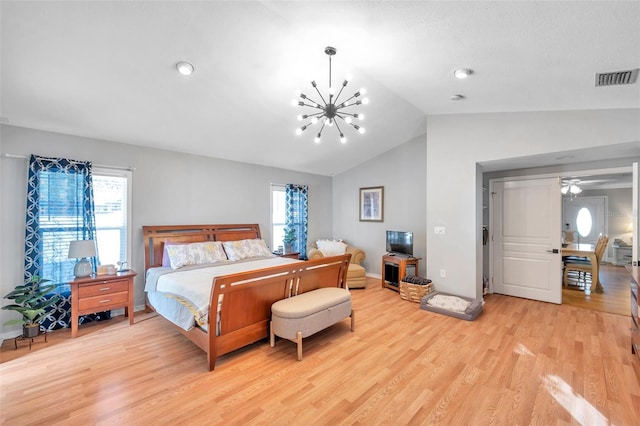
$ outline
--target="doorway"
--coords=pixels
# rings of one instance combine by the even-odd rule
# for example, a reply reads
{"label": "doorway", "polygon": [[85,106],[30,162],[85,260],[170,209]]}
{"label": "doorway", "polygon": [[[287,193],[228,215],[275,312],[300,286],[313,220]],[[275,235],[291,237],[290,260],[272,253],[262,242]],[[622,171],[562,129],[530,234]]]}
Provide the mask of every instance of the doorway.
{"label": "doorway", "polygon": [[[581,177],[585,192],[574,198],[573,213],[567,213],[571,209],[565,210],[560,208],[558,213],[561,223],[558,234],[562,235],[561,231],[568,222],[573,229],[577,229],[578,213],[583,207],[587,207],[592,223],[592,229],[587,234],[587,238],[596,238],[601,232],[609,235],[612,243],[617,238],[631,240],[630,224],[634,222],[631,198],[637,193],[637,187],[632,184],[631,176],[634,169],[629,166],[616,168],[571,172],[572,177]],[[583,292],[573,291],[586,299],[577,301],[577,303],[561,295],[561,302],[606,311],[614,304],[627,305],[623,298],[628,298],[628,292],[621,292],[619,297],[613,287],[608,292],[606,286],[604,294],[591,294],[590,300]],[[623,268],[607,265],[602,270],[601,279],[604,283],[621,284],[621,288],[627,286],[628,274]],[[500,292],[495,289],[496,255],[495,250],[487,246],[485,269],[489,282],[488,292]],[[518,172],[500,172],[504,177],[487,177],[488,186],[497,181],[551,178],[553,175],[558,180],[558,174],[535,175],[518,177]],[[492,200],[496,196],[492,194],[489,200],[489,210],[486,219],[489,223],[490,245],[499,224],[493,223],[495,214]],[[561,265],[558,270],[559,280],[559,288],[563,289],[561,281]],[[610,242],[608,258],[612,260],[611,246]],[[606,191],[595,190],[595,184]],[[599,308],[591,305],[598,303],[603,306]],[[621,191],[626,191],[622,201]],[[587,242],[580,236],[581,242]]]}
{"label": "doorway", "polygon": [[567,197],[563,197],[563,230],[573,232],[574,242],[581,243],[595,244],[599,236],[607,234],[607,222],[605,212],[608,210],[607,205],[608,201],[607,196],[581,196],[573,198]]}

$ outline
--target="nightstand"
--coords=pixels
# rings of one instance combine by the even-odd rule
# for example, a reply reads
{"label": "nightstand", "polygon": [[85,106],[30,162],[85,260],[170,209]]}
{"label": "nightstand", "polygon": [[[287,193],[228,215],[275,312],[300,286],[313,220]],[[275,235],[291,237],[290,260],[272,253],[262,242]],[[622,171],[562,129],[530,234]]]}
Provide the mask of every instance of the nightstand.
{"label": "nightstand", "polygon": [[125,316],[128,316],[130,325],[133,325],[134,315],[134,278],[137,274],[131,270],[126,272],[118,273],[114,275],[100,275],[83,278],[78,278],[70,282],[71,292],[71,332],[72,338],[77,337],[78,329],[78,320],[80,316],[92,313],[121,308],[125,309]]}

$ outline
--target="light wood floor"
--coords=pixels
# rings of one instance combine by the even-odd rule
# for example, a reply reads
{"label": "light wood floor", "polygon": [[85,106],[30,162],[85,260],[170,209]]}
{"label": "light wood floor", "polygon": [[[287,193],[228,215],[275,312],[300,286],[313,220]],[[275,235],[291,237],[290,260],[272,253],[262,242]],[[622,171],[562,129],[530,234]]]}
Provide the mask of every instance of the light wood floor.
{"label": "light wood floor", "polygon": [[622,266],[615,266],[607,263],[603,263],[600,268],[599,278],[603,287],[603,293],[596,293],[586,294],[583,288],[576,286],[568,286],[563,288],[562,297],[562,303],[579,307],[626,316],[630,318],[630,276],[627,270]]}
{"label": "light wood floor", "polygon": [[24,342],[18,351],[13,351],[13,340],[2,345],[0,423],[7,425],[51,424],[119,424],[123,425],[176,424],[316,424],[399,425],[410,424],[501,425],[532,424],[639,425],[640,421],[640,364],[630,353],[629,317],[564,305],[555,305],[499,295],[487,295],[484,313],[472,323],[420,310],[418,304],[401,300],[396,292],[380,288],[378,280],[370,279],[366,290],[352,290],[356,315],[356,332],[351,334],[347,320],[304,340],[304,360],[297,363],[295,344],[281,339],[273,349],[264,341],[220,358],[214,372],[207,372],[205,354],[154,314],[136,316],[136,324],[130,327],[120,316],[103,324],[82,326],[79,337],[71,340],[69,330],[52,332],[48,343],[37,342],[30,353]]}

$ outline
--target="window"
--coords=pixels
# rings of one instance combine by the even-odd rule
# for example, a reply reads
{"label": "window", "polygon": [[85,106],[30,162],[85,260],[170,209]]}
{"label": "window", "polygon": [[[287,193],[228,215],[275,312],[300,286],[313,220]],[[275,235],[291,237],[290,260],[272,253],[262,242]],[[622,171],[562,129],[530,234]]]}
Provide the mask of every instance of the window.
{"label": "window", "polygon": [[41,277],[53,280],[56,284],[64,284],[68,279],[73,277],[73,269],[77,259],[68,259],[68,249],[70,241],[80,239],[83,222],[82,204],[85,178],[82,174],[68,174],[55,171],[41,170],[39,174],[39,220],[40,239],[42,260],[40,272]]}
{"label": "window", "polygon": [[129,248],[130,196],[131,171],[117,171],[95,168],[93,176],[94,199],[96,228],[96,235],[99,263],[117,265],[118,262],[129,262]]}
{"label": "window", "polygon": [[581,237],[587,237],[591,232],[593,223],[592,216],[588,208],[582,207],[578,212],[576,219],[576,223],[577,229]]}
{"label": "window", "polygon": [[[73,269],[77,260],[67,258],[70,241],[83,238],[78,229],[82,227],[80,208],[75,199],[82,200],[81,194],[84,189],[84,177],[80,175],[73,175],[56,172],[41,171],[40,176],[40,227],[42,247],[42,276],[53,280],[59,284],[64,284],[73,278]],[[116,264],[120,261],[128,261],[129,246],[128,229],[129,217],[130,171],[114,172],[94,168],[92,179],[93,185],[98,260],[99,264]]]}
{"label": "window", "polygon": [[274,251],[283,245],[284,231],[286,219],[286,201],[285,186],[281,185],[271,184],[271,195],[272,213],[271,217],[272,231],[272,250]]}

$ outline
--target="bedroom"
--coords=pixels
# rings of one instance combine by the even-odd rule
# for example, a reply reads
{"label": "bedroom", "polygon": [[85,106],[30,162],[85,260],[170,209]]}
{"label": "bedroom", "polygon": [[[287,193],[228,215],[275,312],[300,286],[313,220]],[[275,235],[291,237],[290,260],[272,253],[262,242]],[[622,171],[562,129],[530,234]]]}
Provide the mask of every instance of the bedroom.
{"label": "bedroom", "polygon": [[[448,76],[438,80],[446,89],[424,88],[410,101],[385,93],[398,111],[373,110],[385,88],[374,80],[368,86],[372,102],[367,133],[363,139],[354,134],[347,148],[328,138],[320,145],[331,153],[319,155],[310,134],[294,140],[295,110],[289,107],[254,133],[241,133],[262,111],[257,104],[247,117],[202,133],[197,123],[209,121],[219,111],[209,106],[200,111],[164,111],[165,97],[144,108],[135,99],[152,95],[153,91],[134,86],[97,106],[84,103],[95,88],[85,88],[86,93],[72,96],[73,76],[54,92],[41,97],[26,91],[15,93],[13,83],[18,73],[53,73],[50,68],[37,61],[18,71],[13,68],[17,49],[31,50],[12,39],[8,29],[11,10],[18,2],[3,2],[2,78],[3,88],[1,138],[2,207],[0,221],[2,227],[0,284],[3,295],[22,277],[26,161],[3,156],[38,154],[81,159],[112,166],[133,167],[132,267],[142,271],[141,227],[148,224],[258,222],[263,230],[269,229],[269,184],[274,183],[307,183],[314,195],[310,206],[310,239],[333,236],[355,242],[367,251],[366,269],[372,276],[380,273],[379,259],[384,251],[384,229],[410,227],[416,237],[416,251],[427,261],[422,263],[420,274],[446,269],[448,278],[440,283],[441,287],[471,297],[481,292],[483,267],[479,239],[479,192],[483,164],[504,161],[503,170],[516,168],[509,159],[536,158],[536,166],[551,165],[566,170],[598,160],[604,168],[627,164],[640,156],[640,129],[638,85],[630,86],[614,100],[600,100],[597,93],[586,106],[557,95],[528,108],[524,101],[532,94],[527,82],[516,78],[503,94],[504,102],[499,109],[478,111],[464,105],[455,106],[447,99],[456,82],[447,80],[452,68],[472,60],[478,77],[495,68],[486,57],[455,57],[456,64],[438,63]],[[216,154],[202,155],[175,152],[175,146],[206,133],[201,149],[221,139],[220,153],[230,145],[240,146],[235,135],[264,142],[284,138],[287,160],[281,160],[282,152],[268,158],[290,166],[256,165],[257,161],[224,159]],[[628,44],[620,57],[600,52],[584,73],[591,91],[593,73],[620,67],[637,68],[638,29],[607,14],[597,4],[558,11],[592,23],[593,15],[607,15],[606,28],[624,29]],[[378,185],[385,186],[385,222],[363,224],[357,220],[357,188]],[[390,56],[392,51],[379,53],[371,46],[363,53],[358,47],[367,45],[359,36],[357,48],[336,42],[339,52],[335,60],[364,70],[353,74],[366,79],[367,67],[375,68],[372,58]],[[307,79],[326,73],[326,60],[322,52],[326,39],[307,45],[293,45],[289,51],[310,58],[317,70],[298,69],[295,84],[307,84]],[[138,145],[136,135],[116,137],[118,128],[126,126],[136,116],[143,134],[148,129],[169,133],[172,142],[152,147],[147,139]],[[100,137],[72,130],[62,118],[56,120],[56,112],[67,109],[94,127],[106,127]],[[416,107],[420,97],[431,98],[446,97],[448,112],[434,114]],[[24,103],[35,104],[49,111],[32,122],[20,116]],[[69,13],[80,22],[96,18],[86,10],[49,10],[43,16]],[[270,19],[277,23],[288,22],[284,8],[268,2],[259,11],[270,16],[275,6],[278,13]],[[259,73],[259,61],[282,63],[281,54],[273,52],[243,65]],[[269,102],[288,104],[292,91],[278,84],[282,92],[265,95]],[[219,57],[218,67],[238,65],[237,53],[230,49]],[[240,40],[235,48],[256,58],[252,40]],[[144,306],[143,280],[137,277],[135,291],[137,308]],[[323,172],[315,171],[305,159],[317,155],[325,164]],[[577,46],[585,55],[594,46],[616,44],[591,40]],[[38,83],[39,90],[45,93],[48,79],[39,74],[27,76]],[[567,153],[577,153],[578,165],[558,164]],[[430,231],[436,226],[446,226],[446,239],[435,238]],[[183,52],[174,47],[165,59],[171,65]],[[411,63],[412,52],[406,52],[399,59],[387,59],[394,63]],[[339,160],[351,158],[350,168],[331,169]],[[72,51],[79,55],[93,47],[74,43]],[[522,94],[517,103],[505,95],[514,91]],[[420,60],[427,65],[435,53],[420,55]],[[239,93],[241,99],[252,99],[252,89]],[[97,116],[87,119],[82,112],[97,109]],[[633,9],[624,15],[638,16],[634,3],[624,6]],[[74,42],[86,27],[68,35]],[[134,104],[134,112],[126,112],[123,104]],[[434,52],[433,45],[425,41],[425,51]],[[198,63],[194,77],[205,74]],[[558,73],[569,73],[565,61]],[[140,111],[153,111],[151,121]],[[576,39],[583,30],[573,29]],[[398,28],[388,34],[403,34]],[[403,120],[392,114],[407,115]],[[401,74],[387,84],[403,78]],[[259,89],[257,82],[248,87]],[[5,310],[0,319],[7,321]],[[237,107],[249,110],[240,102]]]}

